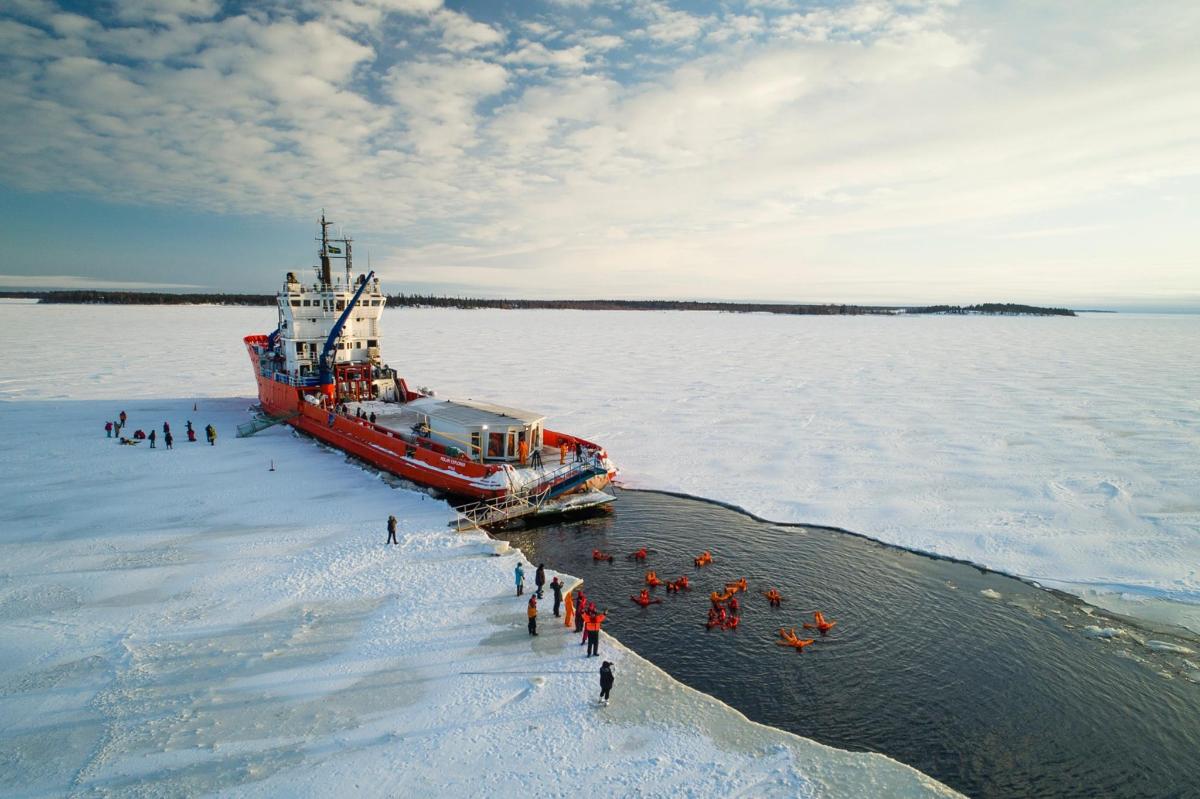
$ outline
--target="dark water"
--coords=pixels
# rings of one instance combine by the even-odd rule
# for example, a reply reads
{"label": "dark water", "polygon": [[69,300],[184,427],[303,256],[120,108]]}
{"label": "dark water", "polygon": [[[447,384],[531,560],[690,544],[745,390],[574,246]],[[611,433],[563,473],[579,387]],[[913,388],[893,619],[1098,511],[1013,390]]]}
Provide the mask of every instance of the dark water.
{"label": "dark water", "polygon": [[[584,577],[586,592],[609,612],[608,631],[681,681],[718,698],[754,719],[837,747],[886,753],[969,795],[983,797],[1200,797],[1200,686],[1190,680],[1200,659],[1200,641],[1146,632],[1060,595],[962,564],[927,558],[836,531],[768,524],[713,504],[653,493],[621,491],[614,514],[586,521],[497,536],[518,545],[534,563]],[[744,575],[750,581],[737,631],[704,630],[709,592]],[[839,622],[830,635],[801,653],[776,645],[778,628],[808,622],[816,609]],[[628,598],[641,588],[647,568],[669,580],[687,573],[694,586],[690,593],[653,592],[664,602],[642,610]],[[1191,648],[1196,654],[1157,651],[1143,642],[1160,639]],[[1121,628],[1119,638],[1104,641],[1086,634],[1086,625]],[[786,602],[773,610],[759,591],[778,586]],[[704,548],[714,552],[715,564],[698,570],[690,560]],[[645,565],[623,558],[643,545],[654,551]],[[593,547],[614,553],[615,564],[593,562]]]}

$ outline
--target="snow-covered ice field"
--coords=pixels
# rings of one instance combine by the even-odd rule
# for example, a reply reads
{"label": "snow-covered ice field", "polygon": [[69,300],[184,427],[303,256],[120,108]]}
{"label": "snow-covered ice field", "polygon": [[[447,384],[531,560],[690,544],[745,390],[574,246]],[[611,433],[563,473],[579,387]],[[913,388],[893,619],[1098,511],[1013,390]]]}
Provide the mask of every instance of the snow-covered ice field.
{"label": "snow-covered ice field", "polygon": [[[997,317],[825,317],[696,313],[392,310],[384,316],[384,356],[413,385],[430,385],[444,395],[483,398],[547,413],[552,427],[582,434],[606,445],[628,486],[668,489],[731,502],[768,519],[838,526],[906,547],[961,558],[1062,588],[1102,604],[1200,626],[1200,316],[1085,315],[1077,318]],[[31,306],[0,304],[0,321],[10,357],[0,395],[15,399],[254,395],[241,335],[273,328],[272,308]],[[71,331],[69,353],[56,337],[34,331]]]}
{"label": "snow-covered ice field", "polygon": [[[0,304],[0,328],[11,357],[3,372],[0,432],[0,795],[20,797],[135,795],[344,796],[791,796],[949,795],[947,788],[882,756],[842,752],[748,721],[730,708],[682,686],[605,636],[600,653],[617,664],[612,706],[595,708],[598,658],[588,660],[543,604],[539,637],[525,632],[524,600],[512,596],[512,570],[519,556],[480,534],[451,534],[446,506],[418,492],[399,490],[333,452],[276,427],[247,440],[233,437],[253,389],[240,341],[271,309],[38,307]],[[124,408],[133,428],[172,422],[176,451],[120,446],[103,436],[102,422]],[[216,448],[183,440],[186,420],[220,430]],[[540,399],[533,377],[554,382],[540,367],[520,366],[529,375],[516,399]],[[489,346],[451,348],[439,357],[468,358],[486,367]],[[383,521],[390,512],[400,519],[400,546],[384,546]],[[423,320],[449,327],[460,315],[420,313]],[[391,352],[398,353],[404,326],[395,318]],[[603,404],[581,395],[581,409]]]}
{"label": "snow-covered ice field", "polygon": [[[273,795],[453,793],[467,795],[660,793],[771,795],[917,793],[938,786],[884,758],[839,753],[758,725],[682,687],[606,638],[602,651],[618,664],[613,706],[597,713],[595,664],[543,617],[543,636],[526,636],[522,603],[509,595],[514,554],[495,558],[486,538],[445,534],[446,507],[420,494],[394,489],[338,456],[278,429],[239,441],[232,434],[255,392],[241,336],[271,328],[271,308],[0,306],[0,333],[8,357],[0,382],[0,780],[2,795],[231,793]],[[385,317],[384,356],[416,385],[545,411],[554,426],[604,442],[631,486],[670,489],[728,501],[771,519],[828,524],[1039,579],[1103,602],[1107,597],[1183,619],[1200,600],[1200,376],[1195,357],[1200,317],[1085,316],[1080,318],[843,318],[716,314],[392,310]],[[138,427],[216,423],[218,447],[179,442],[175,453],[118,447],[103,437],[102,423],[123,407]],[[381,522],[391,512],[402,518],[402,547],[385,550]],[[463,671],[527,671],[533,674],[467,675]]]}

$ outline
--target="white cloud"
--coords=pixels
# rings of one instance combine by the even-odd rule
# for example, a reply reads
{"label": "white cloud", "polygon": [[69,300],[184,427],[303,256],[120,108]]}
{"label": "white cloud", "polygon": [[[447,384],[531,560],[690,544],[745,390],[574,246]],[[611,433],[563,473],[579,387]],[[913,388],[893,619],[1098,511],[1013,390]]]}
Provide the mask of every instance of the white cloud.
{"label": "white cloud", "polygon": [[507,54],[503,58],[506,63],[553,67],[568,70],[582,70],[586,65],[587,49],[580,45],[554,49],[548,48],[539,42],[523,42],[519,49]]}
{"label": "white cloud", "polygon": [[[957,9],[936,3],[858,2],[779,13],[772,7],[698,17],[657,1],[624,5],[636,19],[604,29],[595,17],[573,28],[550,12],[502,29],[432,2],[333,1],[306,7],[305,13],[208,14],[204,3],[126,6],[129,22],[89,19],[27,4],[20,20],[0,20],[0,52],[8,79],[0,84],[0,151],[7,183],[19,189],[84,192],[128,203],[170,203],[223,211],[298,215],[326,205],[357,229],[400,231],[411,244],[412,277],[437,282],[439,269],[455,268],[480,281],[517,268],[530,286],[604,286],[614,275],[663,292],[707,281],[733,292],[739,279],[802,288],[805,281],[834,268],[869,277],[914,253],[874,251],[875,240],[924,227],[934,240],[975,225],[991,240],[1025,246],[1086,236],[1001,236],[986,230],[1020,216],[1029,230],[1070,230],[1094,223],[1038,219],[1102,197],[1112,210],[1142,189],[1200,174],[1200,67],[1192,52],[1200,14],[1183,4],[1156,16],[1108,6],[1083,19],[1072,9]],[[1195,237],[1158,235],[1179,249],[1200,246]],[[926,255],[929,275],[955,254]]]}
{"label": "white cloud", "polygon": [[116,0],[115,7],[117,15],[123,22],[142,22],[149,21],[165,24],[176,24],[188,19],[206,19],[214,16],[220,11],[220,3],[216,0]]}
{"label": "white cloud", "polygon": [[465,14],[442,9],[433,15],[434,22],[442,28],[442,47],[455,52],[466,52],[500,44],[504,39],[504,34],[492,26],[475,21]]}
{"label": "white cloud", "polygon": [[409,131],[411,144],[423,155],[443,157],[457,155],[462,148],[475,143],[477,122],[475,107],[480,100],[503,91],[508,83],[508,74],[502,66],[476,59],[412,63],[390,70],[386,81],[391,97],[404,113],[402,118]]}

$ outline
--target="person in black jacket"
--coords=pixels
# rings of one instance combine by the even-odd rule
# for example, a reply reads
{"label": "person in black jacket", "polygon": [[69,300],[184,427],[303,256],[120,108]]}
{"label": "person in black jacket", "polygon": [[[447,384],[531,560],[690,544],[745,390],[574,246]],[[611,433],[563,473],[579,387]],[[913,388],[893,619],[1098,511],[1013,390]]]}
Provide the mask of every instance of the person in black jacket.
{"label": "person in black jacket", "polygon": [[394,515],[389,515],[387,522],[388,539],[387,544],[399,544],[396,536],[397,520]]}
{"label": "person in black jacket", "polygon": [[554,598],[554,603],[553,612],[555,617],[559,617],[562,600],[562,593],[563,585],[556,575],[551,582],[550,585]]}
{"label": "person in black jacket", "polygon": [[543,591],[546,580],[545,573],[544,564],[539,564],[535,574],[536,594],[539,599],[543,598]]}
{"label": "person in black jacket", "polygon": [[608,705],[609,701],[609,694],[614,682],[614,676],[611,662],[605,661],[600,668],[600,684],[601,688],[599,701],[604,705]]}

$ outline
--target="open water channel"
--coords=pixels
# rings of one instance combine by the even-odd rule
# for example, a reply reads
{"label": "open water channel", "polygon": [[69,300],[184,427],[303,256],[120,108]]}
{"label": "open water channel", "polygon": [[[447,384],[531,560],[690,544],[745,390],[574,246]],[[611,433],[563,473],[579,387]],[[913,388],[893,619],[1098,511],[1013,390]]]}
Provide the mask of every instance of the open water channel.
{"label": "open water channel", "polygon": [[[835,530],[766,523],[716,504],[651,492],[621,491],[614,513],[584,521],[498,535],[550,570],[584,576],[586,592],[610,613],[605,629],[681,681],[718,698],[756,720],[844,749],[878,751],[911,765],[969,795],[981,797],[1198,797],[1200,786],[1200,640],[1181,630],[1151,631],[1060,594],[966,564],[926,557]],[[704,629],[710,591],[744,576],[750,585],[742,600],[742,622],[736,631]],[[780,626],[799,628],[818,609],[839,623],[830,634],[802,652],[776,645]],[[632,602],[650,568],[666,581],[687,574],[694,588],[677,594],[653,590],[663,601],[643,609]],[[772,608],[760,592],[776,586],[786,598],[781,608]],[[691,559],[705,548],[713,552],[715,564],[698,570]],[[645,564],[624,557],[644,545],[652,551]],[[593,548],[613,553],[614,563],[593,561]]]}

